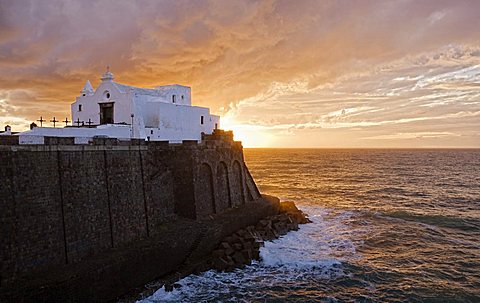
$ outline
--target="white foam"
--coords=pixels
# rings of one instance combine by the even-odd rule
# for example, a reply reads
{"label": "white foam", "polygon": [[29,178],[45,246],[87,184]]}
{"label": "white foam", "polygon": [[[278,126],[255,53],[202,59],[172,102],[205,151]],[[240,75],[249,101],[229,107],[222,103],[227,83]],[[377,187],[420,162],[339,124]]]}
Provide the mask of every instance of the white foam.
{"label": "white foam", "polygon": [[[198,276],[192,275],[183,279],[178,282],[182,287],[167,293],[164,288],[159,289],[150,297],[138,302],[179,302],[220,301],[245,302],[250,301],[246,298],[252,295],[252,291],[261,294],[259,290],[270,287],[284,287],[289,284],[313,280],[327,280],[340,278],[346,275],[342,266],[342,262],[359,257],[355,248],[356,231],[349,224],[354,214],[350,212],[335,213],[331,210],[323,208],[318,207],[304,207],[304,211],[309,214],[313,223],[300,226],[300,230],[296,232],[291,232],[279,239],[266,243],[260,252],[261,260],[243,269],[238,269],[229,273],[221,273],[213,271],[206,272]],[[230,295],[225,297],[226,292]]]}

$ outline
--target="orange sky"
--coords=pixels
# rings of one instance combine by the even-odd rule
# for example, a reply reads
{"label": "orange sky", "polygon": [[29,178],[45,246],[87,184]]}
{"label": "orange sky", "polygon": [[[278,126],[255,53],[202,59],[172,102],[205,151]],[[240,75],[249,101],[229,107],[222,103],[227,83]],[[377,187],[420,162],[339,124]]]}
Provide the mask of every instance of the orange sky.
{"label": "orange sky", "polygon": [[48,1],[0,0],[0,125],[11,124],[14,130],[23,130],[40,116],[63,118],[69,116],[69,107],[88,78],[95,88],[106,65],[110,65],[117,82],[144,87],[175,83],[192,86],[194,104],[211,107],[212,112],[222,115],[222,125],[235,131],[235,137],[249,147],[480,147],[480,1],[410,1],[406,0],[390,1],[303,1],[278,0],[250,1],[199,0],[193,1],[130,1],[52,0]]}

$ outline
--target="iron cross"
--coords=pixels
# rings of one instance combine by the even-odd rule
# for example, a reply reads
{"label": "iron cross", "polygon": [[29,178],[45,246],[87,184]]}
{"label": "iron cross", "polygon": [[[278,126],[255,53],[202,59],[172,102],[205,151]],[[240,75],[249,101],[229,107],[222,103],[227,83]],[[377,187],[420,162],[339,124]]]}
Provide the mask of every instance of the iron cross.
{"label": "iron cross", "polygon": [[54,116],[52,121],[51,119],[50,122],[53,122],[54,129],[56,126],[56,122],[60,122],[57,120],[56,119]]}
{"label": "iron cross", "polygon": [[39,120],[36,121],[40,122],[40,127],[44,126],[43,125],[43,122],[46,122],[46,120],[44,120],[42,116],[41,116]]}
{"label": "iron cross", "polygon": [[89,118],[88,122],[86,122],[90,127],[91,125],[92,124],[95,122],[92,122],[90,118]]}
{"label": "iron cross", "polygon": [[66,126],[68,126],[68,124],[70,121],[68,119],[67,117],[64,121],[61,122],[65,122]]}
{"label": "iron cross", "polygon": [[78,117],[76,122],[75,120],[75,124],[77,124],[77,127],[80,127],[80,124],[83,124],[83,121],[80,121]]}

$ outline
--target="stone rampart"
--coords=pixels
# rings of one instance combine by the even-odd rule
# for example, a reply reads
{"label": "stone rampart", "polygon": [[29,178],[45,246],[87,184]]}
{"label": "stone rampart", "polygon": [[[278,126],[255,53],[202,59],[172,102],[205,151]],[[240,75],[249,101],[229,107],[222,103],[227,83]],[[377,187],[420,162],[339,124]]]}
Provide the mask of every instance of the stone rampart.
{"label": "stone rampart", "polygon": [[243,160],[242,144],[234,141],[230,132],[217,131],[212,135],[204,136],[202,142],[186,141],[181,144],[169,144],[165,142],[147,142],[140,140],[124,142],[113,139],[99,139],[87,145],[75,145],[73,138],[45,138],[45,145],[18,145],[12,137],[0,142],[0,225],[1,229],[0,248],[0,289],[7,289],[26,276],[75,264],[109,250],[128,247],[129,243],[160,236],[164,226],[180,218],[191,220],[205,219],[219,215],[230,209],[258,200],[260,194]]}

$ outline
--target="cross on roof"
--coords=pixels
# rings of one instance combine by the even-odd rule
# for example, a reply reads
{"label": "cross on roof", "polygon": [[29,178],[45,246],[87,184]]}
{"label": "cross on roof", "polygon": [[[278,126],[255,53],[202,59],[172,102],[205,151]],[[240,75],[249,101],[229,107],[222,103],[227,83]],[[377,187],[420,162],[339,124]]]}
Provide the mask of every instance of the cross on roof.
{"label": "cross on roof", "polygon": [[68,124],[70,121],[68,119],[67,117],[64,121],[61,122],[65,122],[66,126],[68,126]]}
{"label": "cross on roof", "polygon": [[44,120],[42,116],[41,116],[39,120],[36,121],[40,122],[40,127],[44,126],[43,125],[43,122],[46,122],[46,120]]}
{"label": "cross on roof", "polygon": [[95,122],[91,121],[90,117],[88,121],[89,122],[86,122],[90,127],[91,125],[92,124]]}
{"label": "cross on roof", "polygon": [[83,124],[83,121],[79,121],[81,120],[78,118],[76,119],[78,120],[73,123],[77,124],[77,127],[80,127],[80,124]]}
{"label": "cross on roof", "polygon": [[56,127],[56,122],[60,122],[57,120],[56,119],[54,116],[52,121],[51,119],[50,122],[53,122],[54,128]]}

